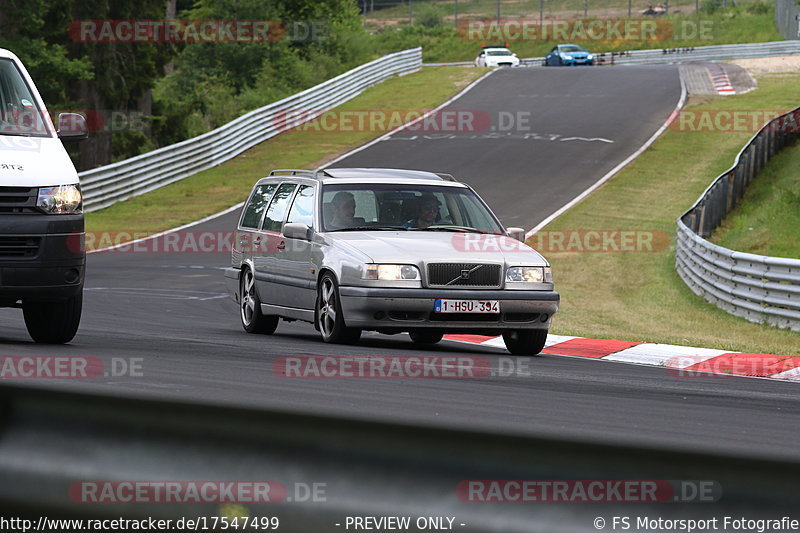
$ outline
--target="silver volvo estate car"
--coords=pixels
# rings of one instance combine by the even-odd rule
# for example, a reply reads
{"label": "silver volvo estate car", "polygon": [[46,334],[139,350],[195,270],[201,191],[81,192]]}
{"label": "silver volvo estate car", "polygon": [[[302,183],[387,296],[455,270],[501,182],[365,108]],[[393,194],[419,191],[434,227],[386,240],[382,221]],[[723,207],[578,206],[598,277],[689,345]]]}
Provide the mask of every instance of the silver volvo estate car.
{"label": "silver volvo estate car", "polygon": [[502,335],[511,354],[532,355],[541,351],[559,302],[549,263],[534,250],[513,237],[524,232],[517,228],[505,229],[484,202],[468,185],[455,181],[451,175],[401,169],[341,168],[320,170],[276,170],[256,183],[242,211],[232,251],[232,267],[225,269],[226,286],[239,306],[242,325],[247,332],[273,334],[280,319],[313,322],[325,342],[354,343],[365,329],[387,334],[407,332],[415,343],[436,344],[447,333]]}

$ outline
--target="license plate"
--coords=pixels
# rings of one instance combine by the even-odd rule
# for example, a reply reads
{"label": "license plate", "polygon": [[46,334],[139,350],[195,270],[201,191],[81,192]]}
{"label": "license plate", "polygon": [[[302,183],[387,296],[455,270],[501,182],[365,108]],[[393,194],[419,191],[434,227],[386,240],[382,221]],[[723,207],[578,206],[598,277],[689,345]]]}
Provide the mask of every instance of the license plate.
{"label": "license plate", "polygon": [[498,300],[469,300],[447,299],[436,299],[434,306],[434,312],[439,313],[479,313],[496,314],[500,313]]}

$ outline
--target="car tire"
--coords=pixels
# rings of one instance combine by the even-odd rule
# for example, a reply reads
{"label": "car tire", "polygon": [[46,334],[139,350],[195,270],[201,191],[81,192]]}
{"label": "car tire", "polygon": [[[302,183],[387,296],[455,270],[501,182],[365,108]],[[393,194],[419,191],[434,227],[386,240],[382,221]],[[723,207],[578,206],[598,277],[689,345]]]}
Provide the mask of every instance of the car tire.
{"label": "car tire", "polygon": [[509,352],[514,355],[536,355],[540,353],[544,347],[547,338],[548,330],[544,329],[528,329],[524,330],[513,330],[503,334],[504,343]]}
{"label": "car tire", "polygon": [[82,310],[82,289],[78,294],[65,300],[50,302],[33,302],[27,303],[23,301],[23,314],[26,327],[32,339],[37,343],[50,344],[63,344],[72,340],[76,334],[79,326]]}
{"label": "car tire", "polygon": [[415,344],[432,345],[441,341],[443,337],[443,333],[436,330],[420,330],[416,331],[408,332],[411,339]]}
{"label": "car tire", "polygon": [[256,334],[265,334],[270,335],[274,333],[277,327],[279,320],[279,316],[263,315],[261,311],[261,303],[255,285],[255,278],[252,270],[246,267],[242,272],[239,287],[239,295],[240,317],[243,328],[246,332]]}
{"label": "car tire", "polygon": [[322,276],[318,285],[316,309],[315,314],[318,328],[324,342],[339,344],[350,344],[358,342],[362,333],[361,329],[346,327],[340,301],[338,284],[334,276],[327,271]]}

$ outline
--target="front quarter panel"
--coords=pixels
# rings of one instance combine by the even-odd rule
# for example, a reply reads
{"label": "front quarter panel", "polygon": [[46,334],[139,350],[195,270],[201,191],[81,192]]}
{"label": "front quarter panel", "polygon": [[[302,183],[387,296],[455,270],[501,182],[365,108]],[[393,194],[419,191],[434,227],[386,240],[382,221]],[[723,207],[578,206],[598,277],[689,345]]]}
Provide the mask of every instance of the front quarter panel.
{"label": "front quarter panel", "polygon": [[372,258],[351,244],[345,243],[335,237],[335,233],[320,233],[313,236],[319,251],[312,259],[317,268],[318,278],[325,269],[333,272],[341,286],[356,285],[361,280],[363,264],[372,262]]}

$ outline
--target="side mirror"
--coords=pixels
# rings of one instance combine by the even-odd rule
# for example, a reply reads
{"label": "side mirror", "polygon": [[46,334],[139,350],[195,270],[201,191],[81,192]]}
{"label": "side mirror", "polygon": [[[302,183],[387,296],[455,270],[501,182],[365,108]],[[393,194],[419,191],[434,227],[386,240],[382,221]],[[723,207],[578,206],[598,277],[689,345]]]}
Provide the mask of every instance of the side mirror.
{"label": "side mirror", "polygon": [[286,223],[283,228],[283,232],[284,237],[288,238],[292,238],[306,240],[310,240],[309,233],[310,228],[306,224],[300,223]]}
{"label": "side mirror", "polygon": [[60,113],[58,117],[57,136],[63,141],[68,142],[84,140],[88,137],[88,128],[86,120],[82,115],[75,113]]}
{"label": "side mirror", "polygon": [[506,229],[508,235],[524,243],[526,233],[523,228],[515,227],[510,227]]}

